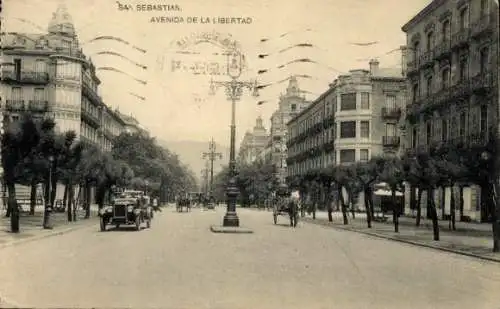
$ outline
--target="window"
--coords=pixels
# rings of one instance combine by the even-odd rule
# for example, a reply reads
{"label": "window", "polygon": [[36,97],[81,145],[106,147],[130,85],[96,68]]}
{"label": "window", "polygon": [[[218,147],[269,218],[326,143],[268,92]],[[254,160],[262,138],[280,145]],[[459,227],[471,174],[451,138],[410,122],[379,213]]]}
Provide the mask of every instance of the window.
{"label": "window", "polygon": [[356,121],[345,121],[340,123],[340,138],[356,138]]}
{"label": "window", "polygon": [[361,95],[361,109],[370,109],[370,93],[366,92],[362,92]]}
{"label": "window", "polygon": [[356,110],[356,93],[351,93],[349,94],[342,94],[341,97],[341,106],[340,110],[343,111],[352,110]]}
{"label": "window", "polygon": [[488,68],[489,60],[489,52],[488,48],[482,48],[480,52],[480,73],[483,74],[485,73]]}
{"label": "window", "polygon": [[465,112],[462,112],[460,115],[460,132],[459,130],[460,137],[464,137],[465,136],[466,128],[466,116]]}
{"label": "window", "polygon": [[415,83],[414,85],[413,83],[412,99],[413,103],[414,103],[418,100],[419,96],[419,87],[418,83]]}
{"label": "window", "polygon": [[340,150],[340,163],[351,163],[355,162],[355,149],[343,149],[345,150]]}
{"label": "window", "polygon": [[12,121],[15,122],[19,121],[20,119],[21,118],[17,115],[13,115],[12,117]]}
{"label": "window", "polygon": [[35,72],[40,73],[46,72],[46,64],[45,60],[41,59],[37,59],[35,63]]}
{"label": "window", "polygon": [[412,133],[412,148],[416,148],[418,144],[418,130],[417,128],[413,128]]}
{"label": "window", "polygon": [[431,144],[432,140],[432,123],[430,122],[429,121],[426,125],[426,144],[429,145]]}
{"label": "window", "polygon": [[448,140],[448,121],[446,119],[442,119],[441,124],[441,140],[444,141]]}
{"label": "window", "polygon": [[16,79],[20,79],[21,71],[22,66],[21,59],[14,59],[14,72],[15,70]]}
{"label": "window", "polygon": [[418,61],[418,59],[420,55],[420,44],[419,42],[415,42],[413,46],[413,53],[415,62],[417,59]]}
{"label": "window", "polygon": [[481,9],[481,15],[482,17],[488,13],[488,0],[481,0],[480,11]]}
{"label": "window", "polygon": [[462,81],[463,81],[468,78],[468,60],[467,58],[463,58],[460,60],[459,67],[459,80]]}
{"label": "window", "polygon": [[450,71],[448,68],[444,68],[446,69],[443,69],[441,79],[441,89],[445,89],[449,87],[450,79]]}
{"label": "window", "polygon": [[459,22],[460,30],[463,30],[467,28],[468,26],[468,12],[467,8],[463,8],[460,12],[459,18]]}
{"label": "window", "polygon": [[488,115],[487,106],[483,105],[482,104],[480,111],[480,131],[482,134],[486,132],[487,131],[487,127],[488,119],[487,120]]}
{"label": "window", "polygon": [[432,76],[428,76],[427,79],[427,85],[426,83],[427,90],[427,94],[429,95],[433,93],[433,78]]}
{"label": "window", "polygon": [[41,101],[45,100],[45,89],[43,88],[35,88],[34,91],[34,100],[37,101]]}
{"label": "window", "polygon": [[434,47],[434,32],[430,31],[427,35],[427,51],[432,51]]}
{"label": "window", "polygon": [[291,111],[296,111],[296,106],[297,108],[296,104],[291,104]]}
{"label": "window", "polygon": [[443,42],[447,42],[450,38],[450,22],[449,20],[445,20],[442,24],[442,40]]}
{"label": "window", "polygon": [[11,91],[12,99],[13,100],[22,100],[23,98],[22,88],[20,87],[12,87],[12,93]]}
{"label": "window", "polygon": [[[385,126],[385,136],[397,136],[396,128],[396,124],[391,123],[387,123]],[[416,133],[415,130],[414,128],[414,133]]]}
{"label": "window", "polygon": [[360,161],[365,162],[369,160],[369,150],[367,149],[360,149]]}
{"label": "window", "polygon": [[368,121],[360,121],[360,137],[363,138],[369,138],[370,136],[370,122]]}
{"label": "window", "polygon": [[385,103],[385,107],[390,110],[392,110],[396,109],[396,96],[394,95],[386,95]]}

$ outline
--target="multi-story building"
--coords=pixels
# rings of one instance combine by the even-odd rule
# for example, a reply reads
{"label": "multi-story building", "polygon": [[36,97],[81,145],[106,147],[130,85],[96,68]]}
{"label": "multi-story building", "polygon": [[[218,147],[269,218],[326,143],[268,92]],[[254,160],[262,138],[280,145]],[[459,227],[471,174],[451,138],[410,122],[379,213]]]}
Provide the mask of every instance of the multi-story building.
{"label": "multi-story building", "polygon": [[[491,0],[474,0],[466,1],[434,0],[401,28],[407,35],[406,62],[406,72],[410,97],[407,106],[408,148],[428,152],[433,145],[451,143],[474,147],[486,145],[490,135],[494,132],[498,120],[496,116],[498,105],[498,85],[497,81],[498,53],[498,6]],[[475,184],[470,184],[463,189],[464,207],[456,214],[474,220],[486,220],[490,215],[487,207],[481,207],[480,188]],[[439,212],[443,218],[450,215],[450,195],[463,190],[446,188],[445,193],[438,189],[435,197],[438,206],[444,195],[444,207]],[[406,200],[406,211],[410,211],[408,202],[418,193],[407,185]],[[425,214],[427,200],[425,190],[422,199],[424,204],[422,208]]]}
{"label": "multi-story building", "polygon": [[239,154],[239,160],[246,163],[250,163],[254,161],[258,158],[259,153],[262,152],[268,142],[269,137],[265,128],[263,125],[263,121],[260,116],[256,119],[256,123],[254,127],[252,132],[248,131],[246,132],[242,141],[240,145]]}
{"label": "multi-story building", "polygon": [[280,95],[278,106],[278,109],[271,115],[271,122],[270,137],[268,141],[271,152],[271,161],[278,169],[278,178],[284,180],[286,176],[286,159],[287,153],[286,149],[287,123],[308,106],[310,102],[306,100],[299,87],[296,77],[292,76],[289,81],[289,84],[284,94]]}
{"label": "multi-story building", "polygon": [[370,63],[370,70],[352,70],[346,75],[341,75],[331,84],[329,89],[297,116],[288,123],[288,129],[290,133],[288,141],[288,160],[289,176],[303,175],[312,171],[316,171],[336,165],[353,163],[360,161],[368,161],[371,157],[386,154],[398,155],[400,147],[401,108],[405,102],[406,94],[405,80],[400,69],[379,68],[379,61],[373,60]]}
{"label": "multi-story building", "polygon": [[99,94],[98,89],[100,82],[96,75],[95,67],[90,60],[82,53],[71,18],[63,4],[61,4],[53,15],[46,34],[14,33],[2,34],[2,48],[3,54],[1,90],[5,97],[5,106],[2,105],[6,126],[19,120],[21,115],[25,113],[31,113],[34,118],[52,117],[55,121],[57,130],[62,132],[70,130],[75,132],[80,140],[98,145],[102,150],[110,150],[113,138],[125,130],[126,125],[119,115],[106,106]]}
{"label": "multi-story building", "polygon": [[[0,107],[4,126],[14,125],[20,120],[22,115],[29,113],[35,120],[49,117],[54,119],[57,131],[62,132],[73,130],[80,141],[93,144],[105,151],[111,150],[114,138],[123,132],[132,132],[140,130],[137,120],[132,117],[123,117],[118,111],[114,111],[105,104],[99,94],[99,88],[100,81],[96,75],[96,70],[91,60],[84,55],[80,47],[72,19],[65,6],[61,4],[53,15],[48,26],[47,33],[42,34],[22,33],[2,33],[2,57],[0,91],[4,99]],[[62,194],[62,186],[58,186],[58,196]]]}

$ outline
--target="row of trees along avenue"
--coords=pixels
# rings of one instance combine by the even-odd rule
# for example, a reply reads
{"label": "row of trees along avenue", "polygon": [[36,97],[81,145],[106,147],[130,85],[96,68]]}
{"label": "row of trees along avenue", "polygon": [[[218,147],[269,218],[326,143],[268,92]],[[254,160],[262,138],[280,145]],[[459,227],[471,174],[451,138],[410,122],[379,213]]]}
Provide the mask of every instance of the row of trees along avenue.
{"label": "row of trees along avenue", "polygon": [[[326,205],[329,222],[333,221],[333,210],[332,203],[337,205],[341,210],[344,224],[349,224],[348,211],[354,216],[353,197],[363,192],[368,229],[372,227],[375,216],[373,199],[374,187],[383,181],[391,191],[391,206],[394,231],[399,232],[399,218],[403,208],[398,206],[396,192],[404,192],[404,184],[410,185],[412,193],[410,199],[411,209],[416,209],[417,214],[415,223],[418,227],[421,222],[422,193],[427,191],[427,214],[432,221],[434,240],[440,240],[437,207],[434,197],[437,189],[442,188],[443,197],[439,199],[441,204],[439,208],[444,209],[444,188],[452,188],[450,203],[449,225],[451,230],[456,230],[456,209],[463,209],[463,189],[465,185],[475,184],[481,187],[482,209],[489,214],[489,217],[495,225],[495,203],[493,191],[494,182],[490,172],[493,168],[495,153],[494,140],[471,148],[471,141],[460,140],[446,146],[441,144],[408,152],[400,157],[392,156],[376,157],[367,162],[359,162],[347,165],[339,165],[310,171],[304,175],[288,177],[287,182],[292,189],[299,191],[302,199],[308,195],[312,198],[308,206],[314,218],[316,209]],[[238,182],[240,193],[240,201],[242,205],[262,203],[276,187],[275,170],[272,165],[256,161],[250,165],[239,164]],[[227,169],[223,169],[216,177],[214,183],[216,195],[222,197],[228,176]],[[494,235],[495,250],[499,250],[498,245],[500,239]],[[288,164],[293,163],[288,158]],[[347,196],[341,193],[348,192]],[[301,205],[305,204],[303,199]]]}
{"label": "row of trees along avenue", "polygon": [[31,216],[35,213],[37,187],[42,184],[45,203],[44,228],[50,228],[50,212],[47,207],[53,209],[56,196],[57,183],[64,184],[63,205],[67,214],[68,221],[76,221],[77,202],[82,200],[86,218],[90,218],[90,204],[92,200],[92,188],[95,188],[94,200],[100,208],[110,200],[112,188],[131,188],[139,190],[147,190],[148,194],[158,196],[161,204],[172,198],[179,192],[196,188],[195,178],[190,170],[180,162],[176,155],[158,145],[155,139],[144,133],[122,134],[114,139],[112,151],[106,152],[91,143],[78,140],[74,131],[57,133],[53,119],[33,120],[29,115],[15,125],[10,125],[3,135],[1,148],[4,173],[3,182],[7,192],[7,214],[11,219],[11,231],[19,232],[19,210],[15,184],[31,186],[30,209]]}

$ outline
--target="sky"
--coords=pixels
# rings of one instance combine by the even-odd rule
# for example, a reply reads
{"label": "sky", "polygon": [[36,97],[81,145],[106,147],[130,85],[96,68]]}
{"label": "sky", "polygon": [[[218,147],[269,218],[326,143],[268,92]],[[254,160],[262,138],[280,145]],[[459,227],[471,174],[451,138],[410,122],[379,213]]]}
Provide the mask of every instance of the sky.
{"label": "sky", "polygon": [[[298,78],[300,88],[308,92],[305,97],[311,101],[327,89],[336,76],[352,69],[368,68],[369,58],[378,58],[381,67],[400,67],[401,53],[397,51],[387,54],[405,44],[406,38],[400,27],[432,0],[210,0],[185,0],[178,2],[153,1],[149,2],[120,0],[120,4],[133,6],[133,10],[118,10],[117,0],[3,0],[4,31],[40,33],[46,28],[53,13],[60,2],[65,3],[72,18],[83,50],[93,61],[96,67],[113,67],[128,74],[98,70],[98,76],[102,81],[100,92],[106,104],[136,117],[154,136],[167,141],[180,140],[208,141],[212,136],[218,144],[229,145],[231,105],[221,87],[213,96],[209,94],[210,79],[227,82],[228,76],[195,75],[188,70],[172,69],[172,62],[182,62],[182,67],[201,60],[225,64],[221,48],[207,42],[186,47],[185,51],[194,52],[199,54],[179,54],[173,43],[183,38],[209,32],[216,32],[230,36],[239,43],[246,60],[246,68],[239,78],[243,81],[257,81],[259,85],[273,84],[261,90],[258,98],[251,96],[251,91],[244,90],[236,110],[237,144],[243,138],[245,131],[252,129],[258,116],[263,117],[265,126],[269,128],[271,114],[276,110],[280,94],[286,89],[287,82],[277,83],[293,75],[307,75],[312,78]],[[252,19],[250,24],[227,24],[201,23],[201,18],[212,20],[213,17],[239,17]],[[137,4],[154,4],[177,5],[181,11],[137,11]],[[162,17],[183,17],[183,23],[153,23],[151,18]],[[91,41],[97,36],[113,36],[128,41],[130,45],[108,40]],[[299,58],[308,58],[318,63],[294,63],[278,67]],[[283,49],[301,43],[312,43],[313,47],[296,47],[280,53]],[[97,53],[105,51],[118,52],[126,58]],[[197,23],[187,23],[188,17],[197,17]],[[352,44],[378,42],[367,46]],[[258,54],[268,54],[267,58],[259,59]],[[142,101],[129,93],[145,97]],[[130,61],[144,65],[147,69],[141,68]],[[146,85],[139,83],[136,79],[147,81]],[[136,46],[147,52],[141,52],[131,46]],[[263,74],[258,74],[258,70],[268,70]],[[260,106],[257,101],[267,101]]]}

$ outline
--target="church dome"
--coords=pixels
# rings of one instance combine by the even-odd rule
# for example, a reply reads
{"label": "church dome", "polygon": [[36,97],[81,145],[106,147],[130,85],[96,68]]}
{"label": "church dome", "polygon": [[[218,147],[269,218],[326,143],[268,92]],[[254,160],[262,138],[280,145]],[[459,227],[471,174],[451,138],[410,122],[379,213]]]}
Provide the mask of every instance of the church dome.
{"label": "church dome", "polygon": [[75,29],[72,18],[68,12],[66,5],[63,3],[61,3],[53,14],[48,26],[48,32],[52,34],[59,34],[74,37],[76,34]]}

